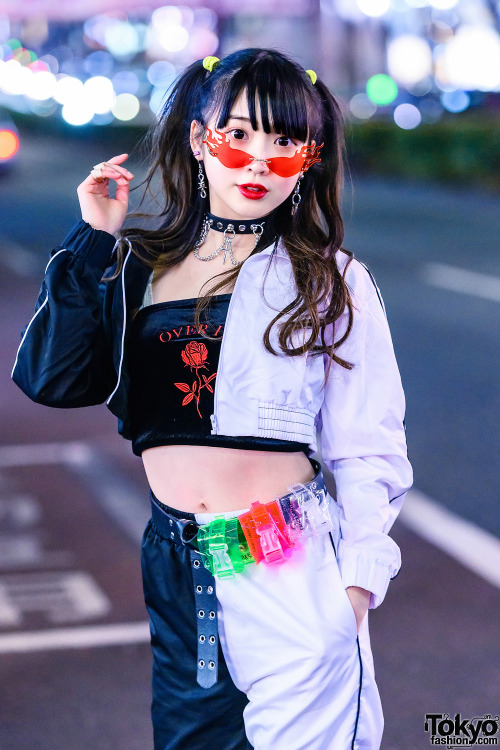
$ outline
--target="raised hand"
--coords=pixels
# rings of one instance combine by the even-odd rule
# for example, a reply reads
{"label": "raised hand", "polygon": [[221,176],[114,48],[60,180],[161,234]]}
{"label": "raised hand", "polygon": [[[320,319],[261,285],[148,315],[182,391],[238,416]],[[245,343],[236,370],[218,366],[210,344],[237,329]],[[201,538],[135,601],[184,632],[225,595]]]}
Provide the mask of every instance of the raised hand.
{"label": "raised hand", "polygon": [[[128,209],[129,183],[135,176],[121,165],[128,158],[128,154],[123,154],[113,157],[107,161],[95,166],[89,175],[78,187],[77,191],[83,219],[95,229],[103,230],[111,234],[116,233],[122,226]],[[109,195],[109,180],[114,180],[116,184],[116,193],[114,198]]]}

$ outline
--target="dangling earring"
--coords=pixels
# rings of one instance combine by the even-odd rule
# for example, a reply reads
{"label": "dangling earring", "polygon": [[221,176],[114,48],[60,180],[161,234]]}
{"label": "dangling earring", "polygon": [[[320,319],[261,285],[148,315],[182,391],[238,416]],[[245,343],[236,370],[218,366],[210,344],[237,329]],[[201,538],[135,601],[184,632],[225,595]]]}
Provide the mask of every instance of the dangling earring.
{"label": "dangling earring", "polygon": [[300,183],[304,176],[304,173],[301,173],[296,185],[294,191],[292,195],[292,207],[291,214],[293,217],[296,213],[299,205],[301,201],[300,188]]}
{"label": "dangling earring", "polygon": [[198,188],[200,196],[203,199],[207,198],[205,178],[202,166],[202,160],[199,160],[198,165],[199,163],[198,176]]}

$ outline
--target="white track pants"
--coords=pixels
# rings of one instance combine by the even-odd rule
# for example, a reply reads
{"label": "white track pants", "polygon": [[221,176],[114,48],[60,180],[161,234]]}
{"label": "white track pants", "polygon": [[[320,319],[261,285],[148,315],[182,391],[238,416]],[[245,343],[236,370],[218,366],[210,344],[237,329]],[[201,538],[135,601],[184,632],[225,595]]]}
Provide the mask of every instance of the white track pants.
{"label": "white track pants", "polygon": [[232,678],[237,687],[246,693],[249,700],[244,712],[245,732],[256,750],[379,750],[383,726],[383,716],[374,674],[367,618],[357,639],[355,615],[341,580],[333,547],[329,535],[309,538],[286,562],[276,565],[250,565],[233,579],[216,581],[221,646]]}

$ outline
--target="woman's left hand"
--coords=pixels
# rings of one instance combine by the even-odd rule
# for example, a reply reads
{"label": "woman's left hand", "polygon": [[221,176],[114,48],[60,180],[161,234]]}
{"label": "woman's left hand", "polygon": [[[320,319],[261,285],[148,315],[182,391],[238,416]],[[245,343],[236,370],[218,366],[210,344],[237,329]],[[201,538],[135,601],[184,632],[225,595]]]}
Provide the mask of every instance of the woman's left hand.
{"label": "woman's left hand", "polygon": [[346,588],[346,592],[349,598],[355,614],[357,626],[357,631],[359,632],[362,622],[368,610],[371,594],[371,592],[356,586],[350,586]]}

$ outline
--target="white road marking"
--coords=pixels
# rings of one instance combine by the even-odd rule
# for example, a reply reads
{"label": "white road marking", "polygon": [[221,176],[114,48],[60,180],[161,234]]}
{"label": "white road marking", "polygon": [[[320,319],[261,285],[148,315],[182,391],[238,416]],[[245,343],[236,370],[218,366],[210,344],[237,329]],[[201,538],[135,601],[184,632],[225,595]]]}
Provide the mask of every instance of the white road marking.
{"label": "white road marking", "polygon": [[45,465],[51,463],[77,464],[89,461],[93,453],[90,445],[82,441],[73,441],[61,443],[44,443],[9,445],[0,446],[0,468],[23,466]]}
{"label": "white road marking", "polygon": [[134,543],[140,542],[149,516],[149,506],[147,493],[140,493],[110,462],[103,458],[100,452],[84,441],[71,441],[63,443],[43,443],[0,446],[0,469],[14,467],[53,464],[63,464],[76,473],[87,486],[91,493],[117,525],[123,530]]}
{"label": "white road marking", "polygon": [[114,624],[106,625],[55,629],[33,632],[24,632],[0,635],[0,653],[22,653],[38,651],[65,649],[75,649],[148,643],[150,639],[149,622]]}
{"label": "white road marking", "polygon": [[424,282],[432,286],[486,299],[496,302],[500,302],[500,278],[495,276],[449,265],[435,262],[425,263],[422,270],[422,274]]}
{"label": "white road marking", "polygon": [[0,576],[0,627],[13,627],[22,625],[24,613],[31,612],[42,612],[49,623],[64,624],[104,617],[111,611],[111,603],[92,577],[84,571],[61,571],[63,572],[28,573]]}
{"label": "white road marking", "polygon": [[500,588],[500,540],[481,528],[457,515],[423,493],[414,489],[409,491],[402,508],[399,518],[409,528],[423,538],[496,587]]}

